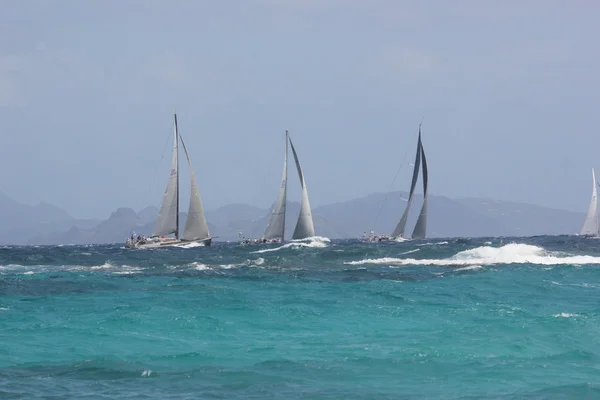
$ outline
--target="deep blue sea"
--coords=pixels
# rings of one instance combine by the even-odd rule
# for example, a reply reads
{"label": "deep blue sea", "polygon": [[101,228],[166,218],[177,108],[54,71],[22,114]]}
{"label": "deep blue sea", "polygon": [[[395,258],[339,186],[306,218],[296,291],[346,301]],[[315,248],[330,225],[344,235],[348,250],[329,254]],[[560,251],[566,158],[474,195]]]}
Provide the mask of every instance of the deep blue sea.
{"label": "deep blue sea", "polygon": [[526,238],[440,239],[378,244],[333,240],[296,244],[253,246],[217,243],[212,247],[129,250],[120,245],[0,247],[0,399],[600,399],[600,241],[568,236]]}

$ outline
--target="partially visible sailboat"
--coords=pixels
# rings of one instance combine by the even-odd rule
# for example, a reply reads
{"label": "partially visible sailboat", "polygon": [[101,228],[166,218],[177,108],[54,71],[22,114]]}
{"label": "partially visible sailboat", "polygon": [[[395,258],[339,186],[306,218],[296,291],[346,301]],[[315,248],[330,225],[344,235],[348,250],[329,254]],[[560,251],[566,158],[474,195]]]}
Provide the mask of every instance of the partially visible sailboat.
{"label": "partially visible sailboat", "polygon": [[[284,163],[280,189],[277,199],[273,207],[270,218],[264,233],[261,239],[254,241],[260,243],[278,243],[283,242],[284,238],[286,213],[287,197],[287,169],[288,147],[289,135],[287,130],[285,133],[285,144]],[[250,243],[250,240],[246,240],[246,244]]]}
{"label": "partially visible sailboat", "polygon": [[[146,248],[196,243],[206,246],[210,246],[212,241],[206,220],[198,186],[185,143],[178,131],[177,115],[174,114],[174,140],[170,173],[168,181],[153,234],[149,238],[133,235],[125,241],[128,248]],[[179,141],[181,141],[186,157],[190,171],[191,183],[190,202],[186,222],[182,233],[180,236],[179,206]]]}
{"label": "partially visible sailboat", "polygon": [[293,240],[300,240],[315,236],[314,226],[311,209],[308,197],[306,183],[304,177],[295,148],[289,136],[289,132],[286,129],[285,136],[285,150],[284,165],[280,189],[277,199],[274,205],[266,228],[262,238],[253,240],[244,238],[240,233],[240,243],[245,244],[279,243],[284,241],[286,205],[287,201],[287,176],[288,154],[288,142],[291,147],[300,181],[302,190],[302,197],[300,211],[296,225],[292,237]]}
{"label": "partially visible sailboat", "polygon": [[428,170],[425,153],[422,142],[421,127],[421,123],[419,127],[417,148],[416,152],[411,184],[408,199],[402,199],[407,202],[405,209],[401,217],[394,230],[390,236],[375,236],[372,230],[369,237],[362,237],[366,241],[396,241],[408,239],[405,235],[405,231],[410,208],[412,204],[415,190],[419,175],[419,171],[422,166],[423,178],[423,202],[420,213],[410,238],[415,239],[424,239],[426,236],[426,232],[428,209]]}
{"label": "partially visible sailboat", "polygon": [[593,185],[592,196],[590,204],[587,215],[580,233],[582,236],[593,237],[600,237],[600,230],[598,212],[597,189],[598,184],[595,176],[595,172],[592,167],[592,175]]}

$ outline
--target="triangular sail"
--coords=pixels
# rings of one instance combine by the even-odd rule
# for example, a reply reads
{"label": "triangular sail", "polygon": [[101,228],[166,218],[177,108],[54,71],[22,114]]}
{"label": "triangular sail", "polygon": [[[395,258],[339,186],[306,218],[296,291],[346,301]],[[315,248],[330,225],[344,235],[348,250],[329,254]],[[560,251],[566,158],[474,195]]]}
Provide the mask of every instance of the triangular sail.
{"label": "triangular sail", "polygon": [[421,138],[421,133],[419,127],[419,135],[418,146],[420,150],[422,166],[423,176],[423,204],[412,235],[412,239],[424,239],[426,236],[427,214],[428,210],[428,199],[427,195],[428,191],[428,172],[426,160]]}
{"label": "triangular sail", "polygon": [[174,143],[173,147],[171,168],[167,186],[163,196],[163,200],[159,211],[153,236],[158,236],[167,235],[175,233],[176,237],[178,236],[178,217],[179,207],[178,186],[179,182],[178,175],[178,136],[176,118],[175,116],[174,135]]}
{"label": "triangular sail", "polygon": [[401,218],[396,227],[391,235],[392,238],[404,237],[404,234],[409,212],[413,199],[414,192],[418,178],[420,165],[421,155],[421,149],[418,144],[414,165],[413,174],[409,196],[404,213],[403,213]]}
{"label": "triangular sail", "polygon": [[591,235],[595,236],[599,234],[599,223],[597,207],[597,189],[596,187],[597,183],[594,169],[592,168],[593,189],[591,201],[585,221],[581,231],[581,235]]}
{"label": "triangular sail", "polygon": [[191,183],[190,202],[182,239],[188,241],[207,239],[210,237],[209,231],[203,208],[199,190],[188,152],[182,137],[180,135],[180,138],[186,157],[190,171]]}
{"label": "triangular sail", "polygon": [[302,189],[302,198],[299,216],[292,238],[292,239],[297,240],[315,236],[314,226],[312,216],[306,185],[300,164],[295,149],[291,140],[288,135],[289,141],[295,161]]}
{"label": "triangular sail", "polygon": [[287,166],[288,144],[288,133],[286,130],[285,143],[285,152],[283,172],[282,177],[279,194],[275,203],[267,226],[263,238],[268,240],[277,239],[284,241],[285,221],[287,189]]}

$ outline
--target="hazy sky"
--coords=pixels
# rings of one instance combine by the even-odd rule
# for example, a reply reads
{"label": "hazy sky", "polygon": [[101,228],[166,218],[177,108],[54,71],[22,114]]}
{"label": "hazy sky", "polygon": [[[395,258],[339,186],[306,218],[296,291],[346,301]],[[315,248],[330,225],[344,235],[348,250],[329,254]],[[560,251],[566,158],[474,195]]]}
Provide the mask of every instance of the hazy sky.
{"label": "hazy sky", "polygon": [[[235,201],[268,207],[277,195],[283,157],[284,129],[290,131],[302,163],[313,207],[387,190],[407,150],[413,159],[418,125],[423,116],[423,140],[430,167],[430,193],[452,197],[481,196],[586,211],[591,193],[591,167],[600,167],[600,3],[595,1],[509,0],[498,1],[302,0],[80,0],[64,1],[0,0],[0,190],[17,200],[31,204],[44,201],[63,207],[77,217],[105,217],[118,206],[139,208],[160,202],[167,180],[172,113],[177,110],[181,132],[189,148],[205,206],[210,209]],[[290,200],[299,200],[298,177],[290,168]],[[410,166],[403,169],[393,189],[405,189],[409,184]]]}

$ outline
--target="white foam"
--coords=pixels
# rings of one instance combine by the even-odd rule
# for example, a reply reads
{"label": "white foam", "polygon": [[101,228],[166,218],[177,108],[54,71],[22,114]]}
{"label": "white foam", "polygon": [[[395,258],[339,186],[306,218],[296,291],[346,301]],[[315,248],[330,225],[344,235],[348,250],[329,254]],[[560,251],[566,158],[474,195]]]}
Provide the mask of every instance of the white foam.
{"label": "white foam", "polygon": [[387,264],[410,265],[465,266],[505,264],[515,264],[566,265],[600,264],[600,257],[596,257],[584,255],[575,255],[559,252],[549,252],[540,247],[531,245],[515,243],[511,243],[500,247],[496,247],[484,246],[460,252],[453,256],[445,259],[428,259],[394,258],[387,257],[375,259],[369,259],[347,262],[346,264],[356,265],[361,264]]}
{"label": "white foam", "polygon": [[[262,265],[266,261],[262,258],[260,256],[257,260],[252,260],[248,259],[241,263],[237,264],[231,264],[209,265],[198,262],[193,262],[187,265],[187,267],[192,267],[193,269],[202,271],[203,270],[226,269],[230,269],[248,266],[253,267],[257,267]],[[183,266],[170,266],[167,268],[174,269],[180,268]]]}
{"label": "white foam", "polygon": [[19,264],[8,264],[6,265],[0,265],[0,270],[9,270],[26,268],[27,267]]}
{"label": "white foam", "polygon": [[558,318],[565,318],[578,317],[581,315],[577,314],[567,313],[561,312],[563,313],[553,315],[553,317]]}
{"label": "white foam", "polygon": [[449,243],[447,241],[443,241],[441,242],[435,242],[418,244],[415,246],[428,246],[445,245]]}
{"label": "white foam", "polygon": [[94,266],[65,266],[64,269],[71,272],[78,271],[95,271],[110,272],[114,274],[121,274],[123,275],[137,273],[145,269],[144,268],[135,266],[125,265],[116,265],[109,262],[103,263],[105,264]]}
{"label": "white foam", "polygon": [[412,249],[414,250],[405,251],[407,252],[400,253],[400,255],[404,255],[414,253],[420,251],[420,249]]}
{"label": "white foam", "polygon": [[[284,249],[291,248],[295,249],[302,248],[323,248],[327,247],[326,241],[320,241],[322,240],[315,241],[311,241],[305,244],[305,240],[309,239],[303,239],[301,240],[293,241],[278,247],[259,250],[252,252],[254,254],[258,254],[277,251]],[[324,238],[328,241],[330,239]]]}
{"label": "white foam", "polygon": [[115,269],[113,268],[117,267],[109,262],[107,262],[101,265],[88,267],[80,266],[75,266],[74,269],[77,270],[83,270],[87,269],[94,270]]}
{"label": "white foam", "polygon": [[310,237],[302,239],[291,240],[291,242],[316,242],[329,243],[330,241],[330,239],[326,237],[316,236],[312,236],[314,237]]}
{"label": "white foam", "polygon": [[193,269],[200,270],[207,270],[211,268],[208,265],[196,262],[194,262],[189,265],[193,267]]}

